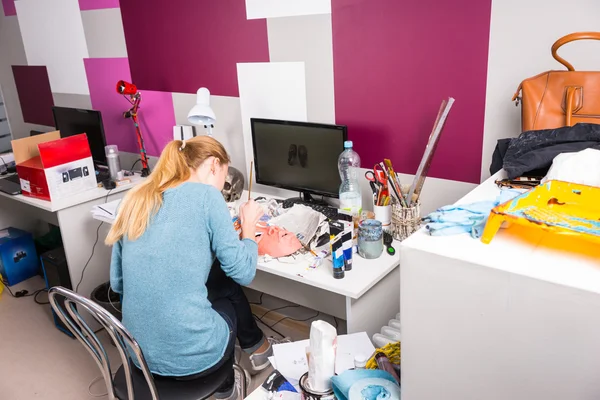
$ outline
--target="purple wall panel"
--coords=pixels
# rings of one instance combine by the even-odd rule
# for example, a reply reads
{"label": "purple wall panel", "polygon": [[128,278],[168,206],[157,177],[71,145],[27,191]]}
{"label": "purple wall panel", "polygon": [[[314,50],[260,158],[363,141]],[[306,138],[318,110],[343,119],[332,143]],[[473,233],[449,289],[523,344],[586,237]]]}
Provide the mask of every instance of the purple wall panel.
{"label": "purple wall panel", "polygon": [[2,0],[2,4],[5,16],[13,16],[17,15],[16,10],[16,8],[14,2],[16,0]]}
{"label": "purple wall panel", "polygon": [[267,62],[269,58],[266,19],[246,20],[245,0],[170,0],[129,0],[122,2],[121,7],[128,53],[134,83],[138,86],[153,90],[188,93],[195,93],[199,87],[206,87],[215,95],[239,97],[236,62]]}
{"label": "purple wall panel", "polygon": [[102,9],[115,8],[119,8],[119,0],[79,0],[79,5],[81,10],[91,10]]}
{"label": "purple wall panel", "polygon": [[18,94],[23,116],[24,122],[29,123],[48,126],[54,126],[54,122],[52,110],[54,103],[48,76],[47,70],[45,66],[12,66],[13,73]]}
{"label": "purple wall panel", "polygon": [[469,182],[480,182],[491,4],[491,0],[459,0],[451,2],[432,0],[411,1],[406,0],[332,0],[332,11],[336,117],[338,123],[348,125],[349,134],[363,160],[363,167],[371,166],[385,157],[390,158],[398,172],[415,174],[442,100],[450,96],[456,99],[432,163],[429,176]]}
{"label": "purple wall panel", "polygon": [[[93,108],[102,112],[102,116],[107,144],[117,144],[120,151],[138,152],[138,148],[134,126],[132,120],[123,118],[123,112],[129,109],[130,105],[128,101],[116,92],[116,83],[121,79],[131,82],[131,77],[127,58],[95,58],[84,60],[90,91],[90,95]],[[142,96],[139,118],[146,149],[149,155],[159,155],[164,147],[173,137],[173,127],[175,123],[174,109],[171,93],[148,91],[140,89]]]}

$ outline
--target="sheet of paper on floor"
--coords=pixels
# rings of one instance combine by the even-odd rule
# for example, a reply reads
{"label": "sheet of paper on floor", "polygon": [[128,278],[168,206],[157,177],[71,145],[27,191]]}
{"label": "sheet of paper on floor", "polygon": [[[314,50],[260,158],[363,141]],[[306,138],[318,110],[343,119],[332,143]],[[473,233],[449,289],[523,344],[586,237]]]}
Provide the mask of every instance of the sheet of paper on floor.
{"label": "sheet of paper on floor", "polygon": [[268,359],[270,363],[273,368],[273,369],[277,369],[277,367],[276,360],[274,356],[270,356],[272,357],[268,357]]}
{"label": "sheet of paper on floor", "polygon": [[106,219],[115,220],[117,213],[117,209],[120,203],[118,200],[111,202],[93,206],[92,209],[92,213],[94,217],[98,217],[98,216],[102,217]]}
{"label": "sheet of paper on floor", "polygon": [[[297,385],[300,378],[308,369],[306,358],[306,349],[309,345],[309,340],[302,341],[277,345],[273,347],[277,370],[293,385]],[[374,353],[375,348],[364,331],[356,334],[342,335],[338,336],[335,371],[339,374],[349,369],[354,368],[354,356],[357,354],[362,354],[368,357]]]}

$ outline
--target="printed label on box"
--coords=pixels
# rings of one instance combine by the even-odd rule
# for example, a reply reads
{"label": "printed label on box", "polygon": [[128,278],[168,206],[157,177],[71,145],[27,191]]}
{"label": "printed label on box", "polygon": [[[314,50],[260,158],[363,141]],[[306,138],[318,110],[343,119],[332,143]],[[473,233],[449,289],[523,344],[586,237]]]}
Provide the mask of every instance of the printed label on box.
{"label": "printed label on box", "polygon": [[54,167],[45,169],[46,176],[52,200],[64,198],[81,193],[87,190],[93,189],[97,187],[94,168],[92,158],[90,157]]}
{"label": "printed label on box", "polygon": [[30,181],[22,179],[20,179],[21,190],[31,193],[31,188]]}

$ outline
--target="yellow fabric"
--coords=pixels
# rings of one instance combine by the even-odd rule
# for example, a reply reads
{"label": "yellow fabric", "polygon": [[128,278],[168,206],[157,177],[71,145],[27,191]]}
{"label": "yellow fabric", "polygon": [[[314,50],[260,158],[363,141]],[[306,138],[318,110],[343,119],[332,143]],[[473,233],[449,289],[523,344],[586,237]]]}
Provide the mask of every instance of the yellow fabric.
{"label": "yellow fabric", "polygon": [[390,343],[383,347],[376,350],[374,354],[367,363],[366,368],[369,369],[377,369],[377,364],[375,360],[375,355],[380,352],[384,353],[387,356],[391,363],[399,365],[401,360],[401,345],[400,341],[395,343]]}
{"label": "yellow fabric", "polygon": [[1,299],[1,295],[4,289],[4,286],[2,282],[0,280],[0,297]]}

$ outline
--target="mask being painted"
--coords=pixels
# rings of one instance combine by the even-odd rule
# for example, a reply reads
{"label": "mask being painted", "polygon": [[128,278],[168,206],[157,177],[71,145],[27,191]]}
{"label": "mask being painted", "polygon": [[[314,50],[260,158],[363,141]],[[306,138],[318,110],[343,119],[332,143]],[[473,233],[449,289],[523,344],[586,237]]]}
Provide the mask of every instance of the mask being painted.
{"label": "mask being painted", "polygon": [[292,233],[276,226],[266,227],[263,233],[258,239],[258,252],[260,256],[268,255],[274,258],[289,256],[302,248],[302,245],[296,236]]}
{"label": "mask being painted", "polygon": [[244,177],[242,173],[237,169],[233,167],[229,166],[227,175],[225,183],[221,192],[226,202],[235,202],[241,198],[244,187]]}

